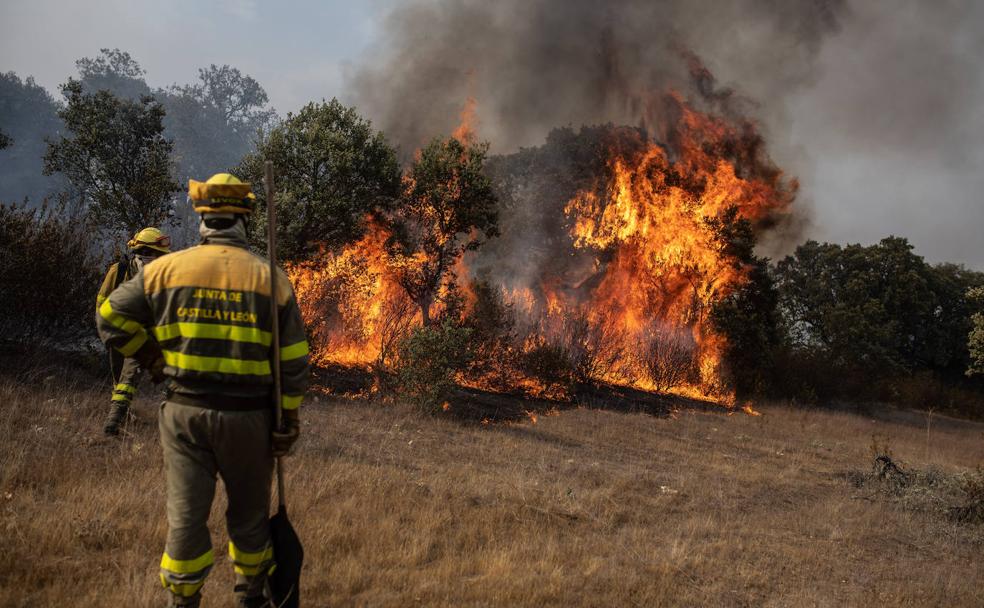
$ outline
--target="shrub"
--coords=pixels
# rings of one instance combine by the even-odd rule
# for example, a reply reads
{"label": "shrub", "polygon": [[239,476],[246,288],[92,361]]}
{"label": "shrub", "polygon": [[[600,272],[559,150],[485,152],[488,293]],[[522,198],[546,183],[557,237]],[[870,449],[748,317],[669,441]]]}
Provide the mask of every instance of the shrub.
{"label": "shrub", "polygon": [[973,471],[968,471],[959,476],[957,482],[963,496],[963,504],[955,507],[951,510],[951,516],[958,521],[979,524],[984,523],[984,469],[979,468]]}
{"label": "shrub", "polygon": [[563,329],[563,349],[567,352],[573,373],[573,381],[579,385],[583,385],[605,381],[623,380],[632,375],[628,371],[628,354],[625,348],[624,330],[618,327],[614,321],[609,319],[602,323],[593,323],[584,311],[572,311],[565,315]]}
{"label": "shrub", "polygon": [[685,329],[668,327],[658,325],[649,331],[642,346],[641,361],[644,374],[657,392],[665,392],[690,380],[696,371],[696,343],[691,333]]}
{"label": "shrub", "polygon": [[364,313],[373,300],[378,274],[371,269],[367,258],[357,255],[325,255],[297,265],[287,264],[288,272],[294,284],[298,301],[302,303],[302,311],[313,350],[321,352],[329,351],[336,347],[339,340],[348,343],[363,343],[373,334],[372,320]]}
{"label": "shrub", "polygon": [[516,344],[515,323],[513,306],[504,302],[500,291],[486,282],[478,282],[471,285],[470,290],[474,300],[462,324],[471,330],[470,345],[473,356],[466,374],[470,378],[479,379],[484,385],[506,390],[515,388]]}
{"label": "shrub", "polygon": [[395,372],[398,386],[404,396],[416,402],[427,411],[437,411],[453,389],[455,375],[467,366],[471,358],[469,340],[472,330],[445,322],[439,325],[430,325],[418,327],[398,343]]}
{"label": "shrub", "polygon": [[409,299],[399,294],[388,299],[382,304],[378,324],[379,353],[375,362],[371,365],[377,388],[385,388],[387,372],[394,360],[398,355],[400,345],[412,331],[415,309],[412,303]]}
{"label": "shrub", "polygon": [[43,342],[76,343],[92,334],[95,299],[102,277],[102,259],[92,240],[93,231],[81,214],[73,212],[63,202],[52,206],[46,204],[37,209],[0,204],[0,328],[4,339],[29,344]]}
{"label": "shrub", "polygon": [[882,495],[902,510],[928,513],[960,524],[977,525],[984,524],[984,471],[980,468],[952,473],[933,468],[923,470],[901,465],[894,460],[886,439],[873,436],[872,441],[873,467],[870,472],[854,471],[848,473],[847,478],[858,488],[867,487]]}
{"label": "shrub", "polygon": [[574,366],[569,352],[561,345],[554,343],[548,342],[541,337],[530,338],[518,359],[518,367],[525,376],[538,380],[542,385],[542,393],[565,395],[573,389],[574,381]]}
{"label": "shrub", "polygon": [[[966,375],[984,374],[984,312],[978,312],[971,314],[971,329],[968,336],[968,347],[971,363],[966,371]],[[984,287],[978,287],[967,290],[966,298],[975,308],[980,309],[984,308]]]}

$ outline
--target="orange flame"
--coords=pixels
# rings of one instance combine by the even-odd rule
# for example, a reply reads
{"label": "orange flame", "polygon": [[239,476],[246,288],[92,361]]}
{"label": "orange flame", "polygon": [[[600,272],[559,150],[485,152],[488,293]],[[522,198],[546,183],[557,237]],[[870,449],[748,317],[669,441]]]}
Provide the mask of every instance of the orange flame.
{"label": "orange flame", "polygon": [[[748,125],[696,110],[677,93],[669,93],[663,100],[676,121],[662,126],[661,145],[636,129],[612,128],[605,154],[607,169],[592,185],[577,192],[563,208],[570,236],[568,249],[556,255],[592,260],[573,279],[560,275],[540,275],[535,285],[500,287],[503,299],[512,305],[513,314],[526,320],[531,332],[516,348],[524,352],[548,342],[565,344],[569,351],[586,353],[602,362],[588,370],[594,380],[631,385],[648,390],[666,390],[733,403],[723,366],[726,338],[716,332],[709,316],[714,304],[745,283],[748,271],[728,255],[719,233],[728,213],[755,226],[784,212],[792,200],[796,183],[787,183],[780,172],[749,169],[748,157],[758,152],[747,136]],[[385,359],[397,336],[419,321],[395,277],[403,270],[386,253],[387,230],[372,222],[364,239],[338,253],[325,252],[312,261],[289,268],[306,323],[311,330],[315,363],[370,364]],[[669,352],[682,351],[690,370],[670,383],[647,367],[665,346]],[[469,96],[453,136],[468,141],[475,139],[476,101]],[[454,271],[468,310],[474,303],[467,260],[458,261]],[[552,388],[516,372],[513,388],[545,397]],[[427,262],[403,259],[402,264]],[[746,405],[748,415],[759,414]]]}
{"label": "orange flame", "polygon": [[311,337],[312,346],[311,361],[316,364],[365,365],[375,363],[395,346],[394,342],[410,323],[413,311],[401,286],[396,282],[393,266],[385,248],[389,232],[378,223],[370,222],[366,235],[359,241],[336,254],[326,251],[306,262],[287,266],[286,270],[294,286],[301,313]]}
{"label": "orange flame", "polygon": [[477,101],[473,96],[469,96],[466,101],[459,116],[460,120],[459,124],[453,132],[451,136],[463,142],[473,142],[476,137],[476,128],[478,123],[477,114]]}
{"label": "orange flame", "polygon": [[754,409],[751,403],[747,403],[742,407],[742,411],[746,414],[750,416],[762,416],[761,412]]}
{"label": "orange flame", "polygon": [[557,319],[579,313],[585,315],[591,334],[621,353],[627,364],[602,370],[598,379],[650,389],[656,387],[645,371],[645,350],[657,335],[667,331],[688,333],[695,349],[696,376],[676,387],[675,392],[732,403],[722,363],[727,341],[715,331],[709,315],[715,302],[729,295],[746,281],[746,270],[729,257],[716,227],[729,212],[753,225],[783,213],[791,201],[795,184],[786,184],[778,170],[752,176],[732,149],[742,144],[745,133],[722,118],[698,112],[674,92],[665,99],[681,118],[668,135],[675,143],[673,151],[650,140],[644,142],[636,129],[613,129],[616,136],[608,149],[608,173],[597,180],[593,187],[580,190],[565,206],[574,251],[594,255],[593,274],[580,278],[580,285],[593,285],[590,290],[565,288],[560,277],[541,277],[541,294],[515,289],[505,294],[519,310],[540,312],[547,335],[571,330]]}

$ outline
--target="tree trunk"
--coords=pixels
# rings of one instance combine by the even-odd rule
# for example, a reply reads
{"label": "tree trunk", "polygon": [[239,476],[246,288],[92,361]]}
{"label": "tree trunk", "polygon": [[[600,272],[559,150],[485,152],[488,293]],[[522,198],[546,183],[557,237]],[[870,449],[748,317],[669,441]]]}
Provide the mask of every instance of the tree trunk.
{"label": "tree trunk", "polygon": [[433,302],[433,298],[430,294],[420,297],[417,303],[420,308],[422,319],[422,323],[425,327],[431,325],[430,310]]}

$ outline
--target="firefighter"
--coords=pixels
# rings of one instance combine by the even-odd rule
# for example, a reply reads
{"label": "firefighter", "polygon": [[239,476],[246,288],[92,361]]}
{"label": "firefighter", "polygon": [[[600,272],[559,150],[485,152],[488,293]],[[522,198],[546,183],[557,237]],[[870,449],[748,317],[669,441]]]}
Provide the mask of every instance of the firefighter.
{"label": "firefighter", "polygon": [[[116,287],[136,274],[138,270],[151,261],[170,252],[170,238],[155,227],[148,227],[138,231],[127,244],[129,257],[111,265],[97,294],[96,311]],[[136,392],[142,372],[137,361],[131,358],[125,358],[113,349],[109,349],[110,367],[114,384],[109,413],[103,428],[105,435],[117,436],[121,425],[128,415],[131,402]]]}
{"label": "firefighter", "polygon": [[[165,463],[168,534],[159,577],[169,593],[170,606],[199,606],[201,589],[215,561],[207,523],[218,474],[223,480],[228,499],[226,518],[230,541],[228,550],[236,575],[235,595],[240,606],[267,606],[266,578],[275,566],[268,519],[274,457],[288,454],[299,435],[298,409],[307,386],[308,346],[293,291],[284,272],[276,272],[280,344],[271,344],[270,264],[247,249],[247,222],[255,202],[249,185],[229,174],[217,174],[205,182],[189,181],[189,197],[200,216],[202,244],[155,260],[118,288],[99,309],[100,338],[126,356],[136,358],[156,381],[167,380],[167,398],[160,411],[159,428]],[[271,348],[280,348],[283,427],[273,430]]]}

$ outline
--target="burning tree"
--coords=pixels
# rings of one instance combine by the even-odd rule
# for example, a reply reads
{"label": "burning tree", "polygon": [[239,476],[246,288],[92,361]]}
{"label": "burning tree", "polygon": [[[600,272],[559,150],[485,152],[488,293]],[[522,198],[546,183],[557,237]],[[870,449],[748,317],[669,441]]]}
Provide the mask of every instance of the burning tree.
{"label": "burning tree", "polygon": [[[323,355],[329,359],[369,363],[384,349],[380,315],[397,298],[408,298],[420,312],[416,324],[431,328],[450,318],[481,328],[482,301],[492,301],[474,286],[484,284],[502,304],[489,308],[509,312],[508,328],[485,348],[472,348],[474,356],[493,353],[494,362],[477,361],[457,378],[479,388],[557,395],[593,383],[628,384],[651,390],[680,390],[730,401],[737,385],[732,362],[752,368],[756,349],[770,340],[770,331],[754,325],[774,323],[774,295],[762,260],[753,253],[758,235],[781,220],[797,189],[769,159],[755,125],[727,107],[728,99],[705,82],[694,100],[673,91],[647,100],[647,127],[601,126],[554,130],[542,146],[486,160],[487,146],[473,144],[471,135],[430,142],[403,177],[403,193],[395,207],[361,242],[330,258],[363,257],[372,273],[359,316],[367,338],[360,343],[340,339],[336,324],[327,343],[349,345]],[[303,276],[298,292],[303,311],[314,310],[305,296]],[[761,302],[773,307],[758,314]]]}
{"label": "burning tree", "polygon": [[[734,387],[729,358],[736,353],[729,340],[740,334],[742,346],[751,346],[758,337],[727,318],[746,309],[762,290],[748,287],[762,275],[755,270],[764,264],[753,253],[758,234],[779,221],[797,190],[770,161],[753,124],[725,110],[715,113],[673,91],[652,100],[653,131],[611,125],[554,131],[544,146],[494,160],[493,171],[503,202],[502,236],[481,251],[470,264],[502,286],[532,334],[545,336],[546,342],[602,354],[601,366],[588,366],[590,381],[629,383],[645,388],[666,387],[664,375],[646,371],[654,323],[686,334],[698,372],[682,374],[697,391],[728,400]],[[769,314],[756,319],[770,322]]]}
{"label": "burning tree", "polygon": [[433,305],[438,298],[456,290],[454,269],[464,251],[478,248],[481,234],[487,238],[496,234],[496,200],[489,180],[483,172],[487,147],[453,138],[445,141],[437,139],[423,149],[403,179],[403,195],[395,202],[396,209],[367,221],[365,234],[356,242],[335,250],[326,246],[308,260],[287,268],[294,282],[302,312],[311,333],[314,361],[322,363],[369,364],[378,369],[389,366],[399,349],[399,342],[412,332],[415,306],[424,325],[430,324]]}
{"label": "burning tree", "polygon": [[446,140],[436,139],[422,149],[404,179],[404,194],[397,209],[392,216],[393,234],[388,244],[391,261],[399,283],[419,308],[424,325],[430,325],[432,307],[446,281],[454,282],[454,267],[464,252],[477,249],[483,242],[482,237],[489,238],[498,235],[496,198],[490,180],[483,172],[488,144],[476,144],[452,137]]}

